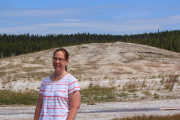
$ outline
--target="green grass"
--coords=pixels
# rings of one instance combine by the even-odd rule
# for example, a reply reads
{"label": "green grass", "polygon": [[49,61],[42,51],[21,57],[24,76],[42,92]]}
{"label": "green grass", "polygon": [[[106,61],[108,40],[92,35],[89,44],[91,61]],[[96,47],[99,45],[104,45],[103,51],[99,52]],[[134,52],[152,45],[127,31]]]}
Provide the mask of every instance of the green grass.
{"label": "green grass", "polygon": [[7,90],[0,90],[0,105],[5,105],[16,104],[31,105],[35,105],[37,101],[38,94],[39,93],[35,91],[27,92],[15,92]]}
{"label": "green grass", "polygon": [[180,118],[180,114],[174,114],[176,115],[172,115],[160,116],[144,116],[146,115],[142,116],[138,116],[125,118],[115,118],[111,120],[179,120]]}
{"label": "green grass", "polygon": [[121,92],[117,95],[120,97],[128,97],[129,93],[127,92]]}
{"label": "green grass", "polygon": [[98,102],[105,102],[116,101],[116,100],[115,88],[112,87],[108,88],[97,86],[90,86],[86,89],[81,90],[82,102],[85,103],[93,105],[94,104]]}
{"label": "green grass", "polygon": [[[115,89],[116,88],[108,88],[97,86],[91,86],[86,89],[81,90],[81,99],[82,103],[90,104],[94,104],[98,102],[107,102],[114,101],[116,100]],[[35,105],[37,101],[38,96],[38,92],[37,91],[21,92],[15,92],[7,90],[0,90],[0,105],[20,104],[29,105]]]}

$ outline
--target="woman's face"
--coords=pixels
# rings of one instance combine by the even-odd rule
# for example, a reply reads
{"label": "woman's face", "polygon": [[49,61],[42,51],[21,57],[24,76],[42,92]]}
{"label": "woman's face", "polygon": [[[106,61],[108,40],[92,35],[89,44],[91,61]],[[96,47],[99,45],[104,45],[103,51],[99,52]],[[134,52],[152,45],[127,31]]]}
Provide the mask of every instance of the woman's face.
{"label": "woman's face", "polygon": [[68,65],[68,60],[65,59],[65,56],[63,52],[61,51],[57,51],[59,52],[56,52],[53,58],[53,65],[56,72],[62,72],[62,70],[65,70],[65,66]]}

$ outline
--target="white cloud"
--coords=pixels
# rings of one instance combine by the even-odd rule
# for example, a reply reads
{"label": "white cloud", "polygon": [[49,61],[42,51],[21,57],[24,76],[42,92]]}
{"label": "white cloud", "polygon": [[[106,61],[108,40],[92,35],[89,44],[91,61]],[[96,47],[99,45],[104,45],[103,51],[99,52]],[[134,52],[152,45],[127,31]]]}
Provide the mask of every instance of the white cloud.
{"label": "white cloud", "polygon": [[128,24],[139,24],[146,25],[151,24],[152,25],[156,24],[163,25],[168,25],[179,24],[180,22],[180,15],[175,15],[177,16],[170,16],[162,18],[158,18],[148,19],[140,19],[127,21]]}
{"label": "white cloud", "polygon": [[53,10],[43,9],[17,9],[13,10],[1,11],[1,17],[4,16],[14,17],[31,16],[53,16],[60,15],[68,13],[68,10],[63,10],[57,9]]}
{"label": "white cloud", "polygon": [[80,22],[80,19],[64,19],[65,22]]}
{"label": "white cloud", "polygon": [[180,16],[176,15],[177,16],[170,16],[166,18],[150,19],[141,19],[125,21],[121,22],[121,21],[114,22],[116,21],[84,21],[77,19],[64,19],[64,21],[62,22],[53,23],[39,24],[30,25],[24,26],[10,27],[4,28],[0,28],[0,33],[18,33],[16,34],[23,33],[41,34],[45,34],[68,33],[86,32],[97,33],[101,33],[120,34],[130,34],[148,32],[152,32],[158,29],[159,28],[168,28],[165,26],[171,26],[180,24]]}
{"label": "white cloud", "polygon": [[98,30],[98,33],[117,33],[121,34],[122,32],[125,33],[131,32],[134,31],[138,31],[146,29],[152,29],[156,26],[148,26],[130,25],[125,25],[108,23],[104,22],[105,23],[95,22],[64,22],[62,23],[55,23],[43,24],[39,24],[28,26],[11,27],[7,28],[0,28],[0,33],[13,33],[20,34],[25,33],[40,34],[55,33],[66,31],[66,33],[70,33],[84,32],[88,32],[93,31],[91,32],[96,33]]}

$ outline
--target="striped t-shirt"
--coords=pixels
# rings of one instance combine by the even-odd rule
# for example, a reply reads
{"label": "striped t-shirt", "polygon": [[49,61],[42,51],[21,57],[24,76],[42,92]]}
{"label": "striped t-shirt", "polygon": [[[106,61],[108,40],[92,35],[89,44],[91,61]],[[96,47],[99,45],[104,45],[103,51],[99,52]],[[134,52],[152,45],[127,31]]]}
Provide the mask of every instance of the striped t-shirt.
{"label": "striped t-shirt", "polygon": [[56,81],[52,81],[50,77],[49,76],[44,79],[41,84],[39,93],[43,95],[43,102],[41,111],[39,120],[66,120],[69,110],[69,94],[73,93],[75,91],[80,90],[80,88],[77,79],[70,74],[66,74],[61,80]]}

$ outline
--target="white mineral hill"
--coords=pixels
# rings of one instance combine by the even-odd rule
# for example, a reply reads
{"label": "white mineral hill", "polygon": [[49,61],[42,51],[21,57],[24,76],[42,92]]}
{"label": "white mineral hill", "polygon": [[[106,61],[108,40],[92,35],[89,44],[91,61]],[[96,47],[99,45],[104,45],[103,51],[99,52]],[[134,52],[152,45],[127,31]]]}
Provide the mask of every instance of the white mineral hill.
{"label": "white mineral hill", "polygon": [[[97,85],[101,86],[108,87],[114,86],[120,89],[123,89],[128,87],[133,86],[139,89],[163,89],[167,87],[167,83],[173,84],[173,90],[178,91],[180,88],[180,53],[178,53],[166,50],[148,46],[136,44],[119,42],[113,43],[95,43],[87,44],[65,47],[70,53],[70,65],[68,66],[69,72],[78,78],[81,88],[86,88],[90,85]],[[0,59],[0,90],[6,89],[19,91],[29,90],[33,89],[38,91],[42,78],[52,73],[53,72],[52,61],[52,54],[55,49],[51,49],[43,51],[8,58]]]}

